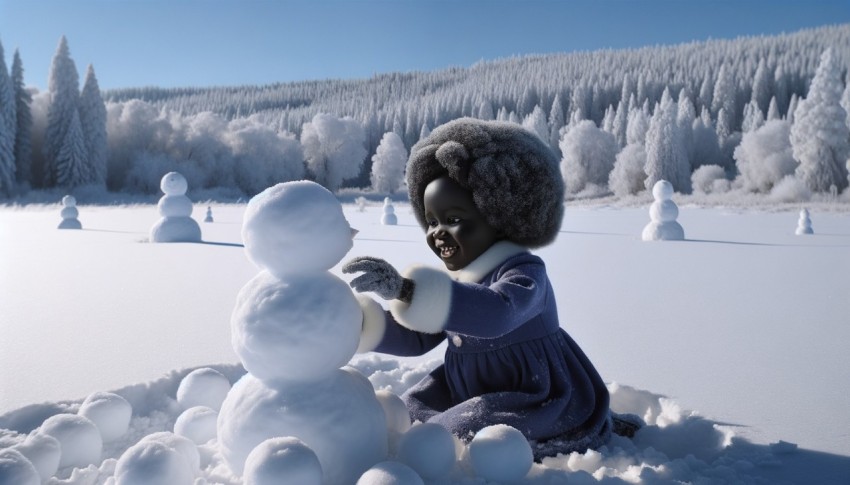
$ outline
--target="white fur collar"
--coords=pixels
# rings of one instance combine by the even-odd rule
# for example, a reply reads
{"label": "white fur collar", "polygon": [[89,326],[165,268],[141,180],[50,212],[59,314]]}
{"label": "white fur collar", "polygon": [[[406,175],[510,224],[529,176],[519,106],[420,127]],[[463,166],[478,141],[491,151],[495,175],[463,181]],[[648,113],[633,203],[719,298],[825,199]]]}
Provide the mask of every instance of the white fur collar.
{"label": "white fur collar", "polygon": [[454,271],[447,271],[450,277],[454,280],[463,283],[476,283],[492,271],[504,261],[511,257],[528,251],[528,248],[519,245],[509,241],[504,240],[495,243],[477,258],[465,267]]}

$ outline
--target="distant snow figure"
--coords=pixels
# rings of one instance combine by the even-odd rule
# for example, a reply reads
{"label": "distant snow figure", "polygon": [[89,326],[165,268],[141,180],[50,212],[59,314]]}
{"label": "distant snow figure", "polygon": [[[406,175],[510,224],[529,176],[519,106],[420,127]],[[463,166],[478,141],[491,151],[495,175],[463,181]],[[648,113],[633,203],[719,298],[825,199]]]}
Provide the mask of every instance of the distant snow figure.
{"label": "distant snow figure", "polygon": [[390,198],[386,197],[384,200],[383,210],[383,214],[381,220],[381,225],[397,225],[397,217],[395,213],[394,207]]}
{"label": "distant snow figure", "polygon": [[684,240],[684,231],[681,225],[676,221],[679,213],[677,205],[672,201],[673,187],[667,180],[659,180],[653,187],[652,192],[655,200],[649,210],[651,221],[643,230],[641,238],[645,241],[672,240]]}
{"label": "distant snow figure", "polygon": [[169,172],[162,178],[160,186],[162,191],[165,195],[159,200],[158,209],[161,217],[150,230],[150,241],[159,243],[176,242],[199,242],[201,238],[201,230],[196,221],[190,217],[193,209],[192,203],[186,195],[188,185],[184,176],[177,172]]}
{"label": "distant snow figure", "polygon": [[82,229],[81,223],[78,219],[79,212],[76,206],[76,199],[70,195],[65,195],[62,200],[63,207],[61,213],[62,220],[57,229]]}
{"label": "distant snow figure", "polygon": [[212,214],[211,207],[207,206],[206,214],[204,220],[205,223],[210,223],[214,222],[213,216]]}
{"label": "distant snow figure", "polygon": [[355,199],[359,213],[360,212],[365,212],[366,204],[367,200],[364,196],[360,196]]}
{"label": "distant snow figure", "polygon": [[813,232],[812,223],[809,212],[806,208],[800,210],[799,216],[798,223],[795,234],[798,235],[807,235],[814,234]]}
{"label": "distant snow figure", "polygon": [[[248,373],[233,385],[221,406],[217,422],[218,448],[232,473],[244,476],[246,484],[291,483],[285,479],[277,481],[269,474],[290,462],[276,452],[297,452],[293,446],[256,448],[271,437],[292,437],[301,440],[308,451],[298,451],[299,457],[315,454],[319,463],[304,470],[311,477],[318,468],[322,484],[352,484],[373,465],[388,458],[387,419],[370,381],[347,364],[359,346],[364,318],[361,303],[344,281],[329,272],[353,246],[353,232],[335,195],[315,182],[299,181],[277,184],[250,199],[243,218],[242,237],[247,256],[261,271],[240,290],[231,317],[231,343]],[[294,483],[313,483],[290,474]]]}

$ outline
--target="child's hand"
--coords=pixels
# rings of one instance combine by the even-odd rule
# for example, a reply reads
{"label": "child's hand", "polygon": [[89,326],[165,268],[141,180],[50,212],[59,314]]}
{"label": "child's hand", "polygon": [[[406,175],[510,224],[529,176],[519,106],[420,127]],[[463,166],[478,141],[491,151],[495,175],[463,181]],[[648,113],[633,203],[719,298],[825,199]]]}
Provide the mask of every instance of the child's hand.
{"label": "child's hand", "polygon": [[363,272],[364,273],[351,281],[350,286],[359,292],[373,292],[388,300],[395,299],[401,299],[409,302],[412,295],[412,281],[404,279],[394,267],[383,259],[366,256],[361,256],[348,261],[342,268],[343,273]]}

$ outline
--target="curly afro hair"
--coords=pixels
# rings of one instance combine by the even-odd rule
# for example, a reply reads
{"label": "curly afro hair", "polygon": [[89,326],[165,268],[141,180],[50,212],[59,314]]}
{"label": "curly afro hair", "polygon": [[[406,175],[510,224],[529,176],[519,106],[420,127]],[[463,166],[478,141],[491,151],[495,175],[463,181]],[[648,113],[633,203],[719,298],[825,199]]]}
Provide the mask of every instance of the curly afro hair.
{"label": "curly afro hair", "polygon": [[531,248],[540,247],[551,243],[558,233],[564,210],[564,184],[555,153],[535,135],[514,123],[461,118],[436,127],[432,133],[413,147],[406,168],[406,177],[411,205],[420,225],[426,229],[423,198],[426,186],[432,181],[446,175],[471,192],[476,206],[491,226],[503,232],[509,241]]}

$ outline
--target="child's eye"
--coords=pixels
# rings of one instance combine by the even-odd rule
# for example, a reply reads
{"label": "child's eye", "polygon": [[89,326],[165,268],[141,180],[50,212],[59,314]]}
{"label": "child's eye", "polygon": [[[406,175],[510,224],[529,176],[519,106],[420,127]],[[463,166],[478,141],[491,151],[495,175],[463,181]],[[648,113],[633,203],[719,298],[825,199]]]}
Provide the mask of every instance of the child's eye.
{"label": "child's eye", "polygon": [[426,221],[427,225],[431,227],[436,227],[437,225],[437,221],[433,219],[431,219]]}
{"label": "child's eye", "polygon": [[447,218],[447,223],[452,224],[456,224],[460,222],[462,220],[458,217],[456,216],[452,216]]}

